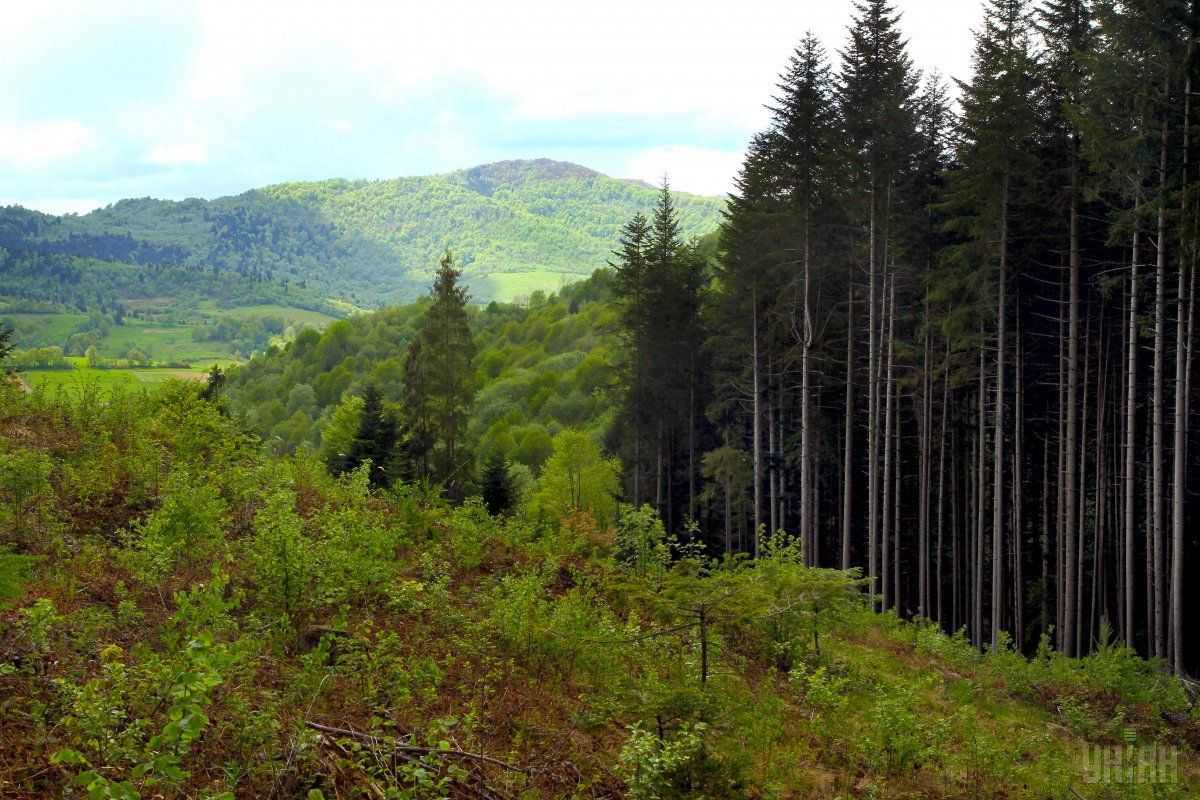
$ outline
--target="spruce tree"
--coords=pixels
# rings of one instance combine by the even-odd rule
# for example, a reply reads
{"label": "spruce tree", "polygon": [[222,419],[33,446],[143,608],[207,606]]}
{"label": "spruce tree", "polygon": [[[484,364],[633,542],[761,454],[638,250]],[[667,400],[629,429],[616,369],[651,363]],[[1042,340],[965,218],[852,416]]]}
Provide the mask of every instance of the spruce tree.
{"label": "spruce tree", "polygon": [[398,436],[396,419],[384,409],[382,395],[376,384],[368,384],[363,391],[363,404],[358,431],[347,452],[335,462],[335,472],[342,473],[356,469],[367,461],[371,462],[369,480],[372,487],[383,487],[391,482],[392,465]]}
{"label": "spruce tree", "polygon": [[514,498],[514,490],[509,472],[508,465],[503,456],[497,453],[488,460],[484,473],[482,483],[482,498],[489,513],[494,516],[506,513],[513,506]]}
{"label": "spruce tree", "polygon": [[465,288],[458,284],[459,273],[448,251],[441,260],[431,293],[433,300],[408,351],[405,372],[405,410],[406,451],[411,464],[419,465],[418,476],[442,484],[451,497],[462,499],[469,476],[470,455],[465,444],[468,418],[477,392],[473,365],[476,349],[466,309],[468,297]]}

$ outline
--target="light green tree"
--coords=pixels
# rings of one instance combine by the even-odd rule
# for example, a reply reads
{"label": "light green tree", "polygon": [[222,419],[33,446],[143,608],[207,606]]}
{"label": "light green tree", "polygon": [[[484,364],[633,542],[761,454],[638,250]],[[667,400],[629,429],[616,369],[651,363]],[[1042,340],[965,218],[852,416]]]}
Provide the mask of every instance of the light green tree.
{"label": "light green tree", "polygon": [[619,488],[620,465],[616,459],[606,458],[592,437],[581,431],[567,428],[553,438],[553,451],[543,470],[532,504],[535,511],[560,519],[572,513],[582,511],[590,512],[603,527],[615,521]]}

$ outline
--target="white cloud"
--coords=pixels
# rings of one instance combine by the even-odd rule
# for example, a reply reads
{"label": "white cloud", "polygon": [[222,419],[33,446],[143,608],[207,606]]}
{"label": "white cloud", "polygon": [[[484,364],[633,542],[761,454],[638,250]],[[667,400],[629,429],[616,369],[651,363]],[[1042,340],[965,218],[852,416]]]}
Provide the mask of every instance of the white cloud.
{"label": "white cloud", "polygon": [[77,158],[97,146],[100,140],[96,133],[78,121],[72,120],[55,121],[20,125],[0,126],[0,164],[21,173],[36,172],[54,163]]}
{"label": "white cloud", "polygon": [[690,193],[719,196],[731,191],[733,178],[740,166],[744,152],[740,150],[729,151],[681,145],[669,145],[641,151],[630,157],[617,176],[642,180],[657,186],[665,175],[673,188]]}
{"label": "white cloud", "polygon": [[[726,0],[611,0],[600,5],[534,0],[501,3],[455,0],[421,3],[345,0],[335,5],[316,0],[183,0],[113,0],[102,7],[83,0],[49,0],[17,7],[0,28],[0,49],[11,68],[0,73],[0,169],[30,177],[26,195],[35,187],[55,195],[104,193],[122,177],[121,191],[185,196],[214,187],[246,188],[250,182],[334,176],[385,177],[463,167],[497,158],[574,153],[583,164],[653,181],[668,171],[679,188],[714,193],[727,190],[741,158],[737,151],[768,119],[764,108],[794,46],[807,29],[819,35],[835,65],[853,10],[852,0],[744,0],[732,8]],[[964,78],[972,43],[968,31],[980,16],[977,0],[896,0],[915,65]],[[159,51],[114,48],[112,35],[135,28],[157,31]],[[206,166],[163,181],[127,172],[138,161],[163,166]],[[72,158],[95,175],[93,187],[54,183]],[[53,54],[66,51],[96,68],[61,78]],[[596,119],[613,135],[588,129]],[[624,121],[647,130],[619,130]]]}
{"label": "white cloud", "polygon": [[152,148],[144,155],[143,160],[151,164],[170,167],[177,166],[198,165],[206,163],[208,159],[207,147],[203,143],[193,142],[179,142],[159,145]]}

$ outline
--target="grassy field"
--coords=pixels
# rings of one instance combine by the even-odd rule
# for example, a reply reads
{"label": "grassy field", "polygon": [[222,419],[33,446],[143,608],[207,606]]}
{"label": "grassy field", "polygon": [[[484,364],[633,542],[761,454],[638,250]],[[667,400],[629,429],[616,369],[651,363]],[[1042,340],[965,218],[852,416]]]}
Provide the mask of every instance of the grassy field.
{"label": "grassy field", "polygon": [[259,317],[273,317],[282,319],[289,325],[305,325],[322,329],[337,318],[320,312],[304,309],[270,304],[266,304],[221,308],[211,301],[205,301],[199,304],[198,308],[204,315],[216,318],[222,317],[240,319]]}
{"label": "grassy field", "polygon": [[141,349],[152,361],[165,362],[191,362],[203,359],[214,359],[229,358],[230,354],[227,344],[220,342],[195,342],[192,337],[193,326],[145,322],[141,320],[127,318],[124,325],[112,327],[109,333],[101,342],[98,349],[103,357],[121,358],[132,348]]}
{"label": "grassy field", "polygon": [[120,387],[131,387],[159,384],[171,379],[194,380],[204,380],[207,371],[203,369],[191,369],[187,370],[166,368],[156,369],[96,369],[84,367],[78,367],[74,369],[58,370],[38,370],[23,372],[22,376],[31,386],[51,389],[60,388],[77,388],[91,385],[106,389]]}
{"label": "grassy field", "polygon": [[500,302],[512,302],[539,290],[548,294],[559,290],[569,284],[586,278],[586,275],[543,271],[530,271],[528,272],[500,272],[477,276],[471,276],[465,279],[472,290],[473,295],[491,297]]}
{"label": "grassy field", "polygon": [[[289,326],[322,329],[337,318],[316,311],[273,305],[257,305],[219,309],[214,302],[206,301],[190,309],[172,309],[152,297],[136,305],[130,300],[130,311],[144,311],[144,316],[127,315],[122,325],[110,325],[97,346],[100,356],[106,359],[123,359],[131,349],[141,350],[150,361],[160,363],[183,363],[205,369],[214,364],[236,363],[232,343],[194,340],[193,331],[198,325],[215,323],[221,319],[249,319],[270,317],[282,319]],[[13,325],[17,332],[17,346],[22,349],[51,346],[63,347],[72,333],[89,319],[87,315],[74,313],[17,313],[0,315],[0,319]]]}

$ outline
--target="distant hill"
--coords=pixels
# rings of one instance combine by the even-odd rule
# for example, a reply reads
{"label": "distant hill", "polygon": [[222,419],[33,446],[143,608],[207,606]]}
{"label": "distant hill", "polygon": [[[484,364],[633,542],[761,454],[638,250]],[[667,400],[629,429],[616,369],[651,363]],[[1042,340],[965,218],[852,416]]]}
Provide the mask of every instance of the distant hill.
{"label": "distant hill", "polygon": [[[53,216],[17,207],[0,208],[0,296],[27,302],[42,301],[84,308],[141,298],[212,299],[227,305],[275,303],[332,311],[351,306],[372,307],[412,299],[425,291],[442,251],[452,249],[476,300],[507,299],[539,289],[554,289],[605,264],[616,244],[620,228],[636,211],[649,211],[658,190],[640,181],[614,179],[575,164],[541,159],[497,162],[447,174],[371,181],[330,180],[279,184],[209,201],[124,200],[86,215]],[[676,197],[684,236],[703,235],[718,226],[723,200],[680,193]]]}

